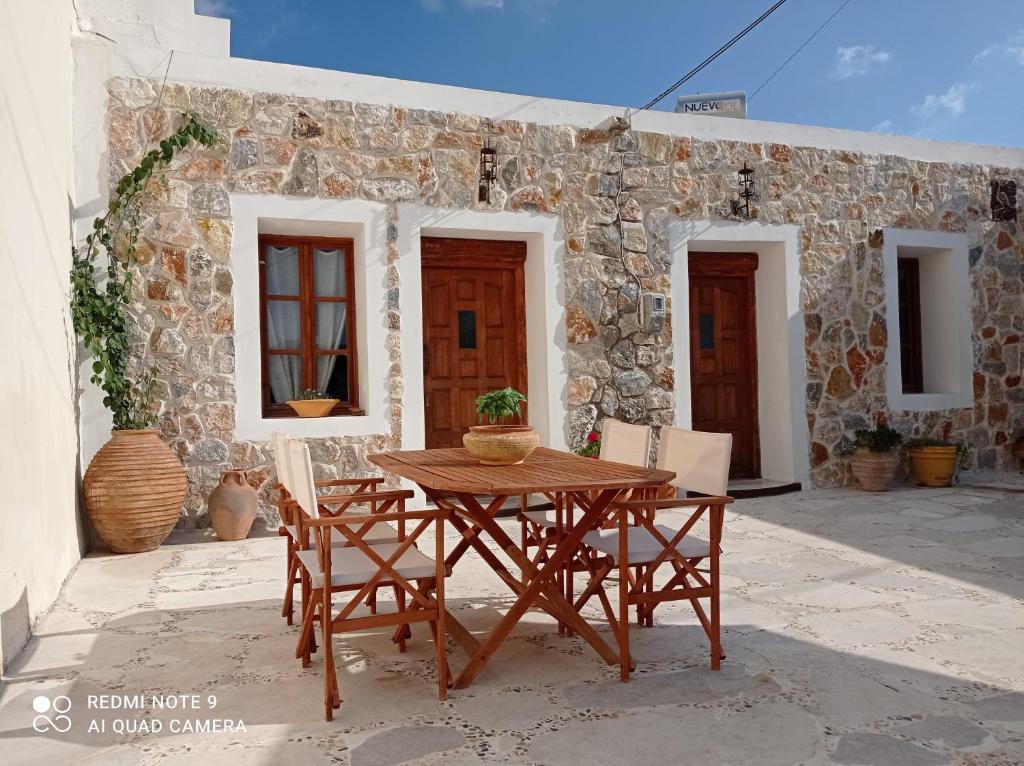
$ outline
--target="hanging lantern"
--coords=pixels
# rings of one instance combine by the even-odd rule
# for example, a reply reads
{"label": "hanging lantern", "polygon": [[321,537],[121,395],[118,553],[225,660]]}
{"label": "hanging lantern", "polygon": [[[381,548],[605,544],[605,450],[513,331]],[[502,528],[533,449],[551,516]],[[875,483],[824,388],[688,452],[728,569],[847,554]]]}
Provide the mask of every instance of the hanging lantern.
{"label": "hanging lantern", "polygon": [[733,215],[740,216],[747,219],[750,219],[750,200],[757,200],[757,194],[755,188],[754,170],[745,161],[743,167],[738,171],[739,181],[739,191],[737,199],[731,201]]}
{"label": "hanging lantern", "polygon": [[492,184],[497,180],[496,169],[496,160],[497,156],[496,149],[486,141],[480,150],[480,173],[478,201],[485,203],[490,203],[490,192]]}

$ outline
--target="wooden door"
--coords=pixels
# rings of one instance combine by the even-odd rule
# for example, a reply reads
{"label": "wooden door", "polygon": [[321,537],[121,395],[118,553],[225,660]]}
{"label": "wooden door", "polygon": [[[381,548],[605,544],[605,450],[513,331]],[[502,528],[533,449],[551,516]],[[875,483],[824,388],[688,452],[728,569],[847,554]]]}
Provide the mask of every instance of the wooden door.
{"label": "wooden door", "polygon": [[760,478],[760,467],[757,400],[757,352],[754,273],[757,267],[757,255],[744,253],[691,253],[689,257],[691,406],[694,430],[732,433],[733,443],[730,478]]}
{"label": "wooden door", "polygon": [[510,386],[527,395],[526,340],[524,281],[525,242],[430,238],[421,239],[424,352],[425,438],[427,448],[461,447],[463,435],[470,425],[476,425],[475,400],[482,393]]}

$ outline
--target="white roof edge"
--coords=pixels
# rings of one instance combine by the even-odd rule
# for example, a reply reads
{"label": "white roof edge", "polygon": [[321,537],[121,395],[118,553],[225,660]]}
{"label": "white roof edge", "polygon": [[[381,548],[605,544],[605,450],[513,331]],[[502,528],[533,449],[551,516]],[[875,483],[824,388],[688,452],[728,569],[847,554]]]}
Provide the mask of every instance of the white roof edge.
{"label": "white roof edge", "polygon": [[[168,80],[204,85],[318,98],[398,105],[404,107],[468,113],[498,120],[510,119],[547,124],[562,124],[577,127],[601,127],[611,116],[625,116],[626,107],[527,96],[255,60],[221,57],[176,51]],[[696,138],[782,144],[831,150],[845,150],[873,155],[893,155],[920,161],[989,165],[1008,168],[1024,168],[1024,148],[959,143],[850,130],[763,121],[714,118],[663,112],[644,111],[631,116],[635,129]],[[134,76],[154,70],[167,51],[118,46],[114,76]],[[84,39],[78,45],[96,45]]]}

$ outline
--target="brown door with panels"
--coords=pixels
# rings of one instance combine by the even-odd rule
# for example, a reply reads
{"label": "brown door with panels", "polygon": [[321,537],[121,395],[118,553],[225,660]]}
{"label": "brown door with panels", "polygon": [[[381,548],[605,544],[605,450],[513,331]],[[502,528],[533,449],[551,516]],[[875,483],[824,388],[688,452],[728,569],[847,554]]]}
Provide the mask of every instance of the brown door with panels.
{"label": "brown door with panels", "polygon": [[691,409],[694,430],[732,433],[733,445],[730,478],[760,478],[760,466],[757,399],[757,351],[754,277],[758,262],[756,253],[708,253],[690,252],[689,257]]}
{"label": "brown door with panels", "polygon": [[463,435],[469,426],[477,424],[474,400],[484,392],[511,386],[527,395],[524,269],[526,242],[517,242],[423,237],[421,241],[424,354],[425,437],[427,448],[461,447]]}

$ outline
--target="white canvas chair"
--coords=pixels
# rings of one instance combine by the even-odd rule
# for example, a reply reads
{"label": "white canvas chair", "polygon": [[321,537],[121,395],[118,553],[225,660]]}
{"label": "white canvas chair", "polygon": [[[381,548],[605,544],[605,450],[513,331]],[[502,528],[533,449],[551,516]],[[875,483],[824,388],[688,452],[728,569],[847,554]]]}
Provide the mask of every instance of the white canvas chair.
{"label": "white canvas chair", "polygon": [[[278,481],[272,488],[278,491],[278,509],[281,522],[277,534],[286,537],[286,586],[282,609],[282,614],[290,626],[294,622],[294,586],[302,583],[296,552],[302,547],[311,548],[310,540],[300,545],[293,513],[294,507],[288,503],[292,497],[292,478],[290,474],[289,459],[287,447],[288,437],[282,433],[274,432],[270,438]],[[330,502],[339,496],[345,508],[351,505],[355,495],[365,496],[375,492],[384,479],[379,476],[365,478],[327,480],[315,483],[317,488],[346,488],[350,494],[319,496],[319,500],[326,513],[333,513]],[[389,524],[376,525],[368,534],[367,541],[371,544],[396,541],[397,533]],[[368,598],[368,604],[373,608],[376,595],[376,590]],[[349,544],[344,539],[336,541],[336,545],[343,546]],[[372,512],[374,500],[370,498],[363,502],[369,502]]]}
{"label": "white canvas chair", "polygon": [[[549,497],[554,507],[549,510],[526,511],[525,501],[519,517],[521,528],[521,546],[524,553],[529,554],[531,548],[538,548],[533,560],[538,563],[546,558],[548,549],[559,543],[566,530],[571,528],[583,514],[583,510],[559,495]],[[629,424],[613,419],[606,419],[602,427],[601,448],[597,459],[644,467],[648,465],[651,440],[651,427],[643,425]],[[573,562],[558,574],[556,580],[568,601],[572,602],[574,595],[574,571],[586,571],[579,562]],[[559,631],[565,633],[570,632],[566,626],[560,625]]]}
{"label": "white canvas chair", "polygon": [[[298,440],[288,440],[287,446],[293,493],[289,504],[294,508],[299,541],[309,533],[314,541],[313,549],[299,549],[296,555],[310,586],[296,654],[308,668],[313,644],[314,624],[319,620],[324,658],[324,719],[331,720],[341,701],[333,653],[332,634],[392,625],[405,626],[415,622],[429,622],[437,650],[439,668],[438,697],[445,700],[448,682],[444,596],[444,510],[405,511],[405,501],[413,497],[412,491],[402,490],[376,493],[378,505],[374,513],[321,515],[307,446]],[[389,585],[402,595],[396,611],[356,616],[355,610],[378,586]],[[374,526],[394,521],[399,524],[398,540],[372,545],[366,541]],[[433,524],[435,536],[435,557],[428,557],[415,547],[418,539]],[[335,606],[332,594],[340,592],[354,593],[348,601]],[[348,546],[335,546],[331,538],[338,532]],[[411,598],[410,609],[405,607],[405,595]],[[406,523],[413,528],[406,535]],[[404,632],[399,645],[404,648]]]}
{"label": "white canvas chair", "polygon": [[[628,424],[614,419],[606,419],[603,426],[599,459],[643,467],[648,465],[651,440],[651,427],[643,425]],[[539,547],[541,559],[545,549],[554,542],[562,529],[569,527],[583,515],[580,508],[562,508],[562,497],[550,498],[555,507],[549,510],[521,511],[519,518],[521,526],[521,545],[524,553],[528,553],[530,547]]]}
{"label": "white canvas chair", "polygon": [[[690,499],[668,497],[631,500],[614,504],[609,515],[611,527],[587,533],[582,543],[590,551],[579,557],[590,569],[590,580],[574,607],[581,609],[593,595],[598,595],[620,647],[620,674],[627,681],[632,664],[629,654],[628,611],[630,605],[636,605],[641,622],[651,625],[656,604],[676,600],[689,600],[710,640],[712,669],[717,670],[723,657],[720,637],[719,557],[725,505],[734,501],[726,495],[732,443],[731,434],[702,433],[663,426],[657,461],[657,468],[676,472],[671,487],[705,495]],[[690,518],[678,530],[656,522],[656,512],[671,508],[693,508]],[[618,570],[618,615],[613,608],[604,590],[605,580]],[[691,530],[706,513],[708,517],[708,540],[691,534]],[[663,585],[654,585],[654,573],[662,566],[670,566],[674,571]],[[710,600],[710,617],[699,602],[703,597]],[[706,559],[707,569],[698,568]]]}

